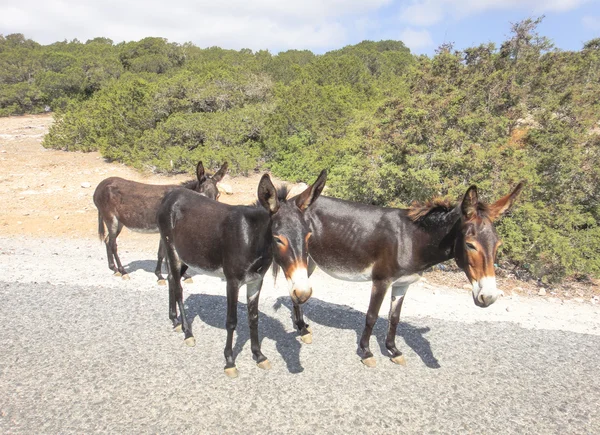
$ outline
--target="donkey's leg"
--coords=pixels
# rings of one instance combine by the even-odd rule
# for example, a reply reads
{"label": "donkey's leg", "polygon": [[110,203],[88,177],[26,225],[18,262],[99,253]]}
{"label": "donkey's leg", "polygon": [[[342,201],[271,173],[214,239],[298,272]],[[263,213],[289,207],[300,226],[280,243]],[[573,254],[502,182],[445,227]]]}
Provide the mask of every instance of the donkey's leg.
{"label": "donkey's leg", "polygon": [[[301,340],[306,344],[312,344],[312,330],[309,325],[305,322],[303,314],[302,306],[293,302],[292,320],[294,324],[298,330],[300,334]],[[307,271],[309,278],[316,268],[317,265],[309,255]]]}
{"label": "donkey's leg", "polygon": [[188,267],[188,265],[184,264],[182,264],[181,271],[180,271],[182,278],[183,279],[185,283],[193,283],[193,280],[191,276],[187,273]]}
{"label": "donkey's leg", "polygon": [[361,357],[364,364],[369,367],[376,367],[376,361],[374,358],[369,346],[370,337],[374,326],[378,317],[378,315],[383,299],[390,284],[390,280],[373,280],[372,292],[366,318],[365,328],[364,329],[359,344],[358,352]]}
{"label": "donkey's leg", "polygon": [[262,354],[258,332],[258,320],[259,314],[258,305],[261,287],[262,287],[262,278],[247,284],[247,300],[248,318],[250,331],[251,345],[251,350],[259,368],[266,369],[270,369],[271,365],[268,359]]}
{"label": "donkey's leg", "polygon": [[159,244],[159,246],[157,256],[157,264],[154,272],[157,277],[157,281],[159,285],[165,285],[166,283],[162,274],[162,263],[165,256],[165,250],[163,242],[162,243],[162,239]]}
{"label": "donkey's leg", "polygon": [[397,348],[395,343],[397,327],[399,321],[401,310],[405,295],[410,284],[392,284],[392,290],[391,303],[389,315],[387,336],[385,344],[390,356],[391,361],[397,364],[405,365],[406,363],[403,355]]}
{"label": "donkey's leg", "polygon": [[312,331],[310,327],[304,320],[302,306],[294,302],[293,301],[293,306],[292,317],[294,324],[299,331],[301,340],[306,344],[312,344]]}
{"label": "donkey's leg", "polygon": [[121,276],[125,279],[129,279],[127,273],[123,267],[117,252],[117,239],[124,225],[115,218],[107,226],[109,234],[108,237],[107,253],[109,246],[116,263],[116,268],[114,268],[114,263],[112,270],[116,271],[115,272],[115,276]]}
{"label": "donkey's leg", "polygon": [[239,292],[239,281],[232,279],[227,279],[227,316],[226,323],[227,337],[224,352],[226,363],[224,370],[226,375],[230,377],[238,377],[238,372],[235,364],[235,360],[233,354],[233,337],[235,329],[237,325],[237,304]]}
{"label": "donkey's leg", "polygon": [[[195,346],[195,340],[192,333],[191,326],[187,320],[183,302],[183,290],[181,285],[179,272],[181,267],[181,261],[175,249],[171,246],[166,246],[165,250],[169,272],[168,276],[169,286],[169,317],[172,322],[175,331],[183,330],[185,337],[184,341],[189,346]],[[179,306],[179,311],[181,318],[181,324],[177,318],[177,306]]]}

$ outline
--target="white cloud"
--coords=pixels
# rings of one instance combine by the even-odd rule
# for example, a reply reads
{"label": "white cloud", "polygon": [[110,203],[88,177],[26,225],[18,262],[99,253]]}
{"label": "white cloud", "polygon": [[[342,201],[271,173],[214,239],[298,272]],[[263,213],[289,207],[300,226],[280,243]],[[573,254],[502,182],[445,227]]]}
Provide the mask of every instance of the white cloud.
{"label": "white cloud", "polygon": [[595,31],[600,31],[600,16],[584,16],[582,19],[583,26],[588,30]]}
{"label": "white cloud", "polygon": [[463,17],[487,11],[498,10],[521,10],[536,14],[540,14],[550,12],[563,12],[574,9],[593,0],[414,0],[408,5],[400,9],[400,19],[404,22],[414,26],[430,26],[441,22],[446,16]]}
{"label": "white cloud", "polygon": [[399,37],[402,42],[413,51],[419,52],[423,49],[433,46],[433,40],[429,32],[425,29],[421,30],[416,30],[411,28],[407,28],[402,31]]}
{"label": "white cloud", "polygon": [[109,37],[116,42],[134,40],[149,36],[165,37],[171,41],[181,43],[190,41],[201,47],[217,45],[226,48],[279,49],[298,48],[323,49],[343,45],[356,29],[364,28],[365,18],[393,0],[305,0],[301,1],[269,0],[176,0],[172,2],[161,0],[109,0],[88,2],[80,0],[3,0],[0,6],[0,34],[23,33],[27,37],[42,43],[48,43],[76,38],[83,41],[98,36]]}

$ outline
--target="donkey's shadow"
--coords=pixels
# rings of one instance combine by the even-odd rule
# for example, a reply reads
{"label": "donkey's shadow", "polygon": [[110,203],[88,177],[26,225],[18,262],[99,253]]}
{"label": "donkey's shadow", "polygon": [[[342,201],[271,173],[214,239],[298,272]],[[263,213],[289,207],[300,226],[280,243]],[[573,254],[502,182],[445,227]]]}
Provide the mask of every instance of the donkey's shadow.
{"label": "donkey's shadow", "polygon": [[[124,266],[125,270],[130,273],[141,270],[154,274],[157,262],[156,260],[135,260]],[[168,269],[166,265],[166,261],[163,261],[162,265],[161,272],[166,279],[169,273]],[[191,268],[187,268],[187,275],[192,277],[198,274]]]}
{"label": "donkey's shadow", "polygon": [[[142,270],[147,272],[154,273],[157,263],[156,259],[152,260],[135,260],[124,266],[125,270],[129,273],[136,272],[134,271]],[[164,270],[164,265],[163,268]]]}
{"label": "donkey's shadow", "polygon": [[[259,336],[261,341],[265,337],[274,341],[278,352],[283,358],[290,373],[301,373],[304,369],[300,362],[300,356],[301,344],[298,339],[298,333],[292,330],[288,332],[282,323],[260,311],[259,316]],[[205,323],[216,328],[225,329],[227,300],[225,296],[201,294],[191,294],[185,301],[185,305],[188,321],[192,322],[197,315]],[[234,358],[240,353],[244,346],[250,339],[247,311],[247,304],[238,301],[237,308],[238,321],[236,329],[236,340],[233,349]]]}
{"label": "donkey's shadow", "polygon": [[[357,337],[356,342],[358,346],[365,324],[365,314],[350,307],[326,302],[313,297],[304,306],[304,316],[308,319],[307,323],[313,322],[332,328],[354,330]],[[420,358],[427,367],[436,369],[440,367],[438,360],[433,354],[430,343],[424,336],[431,329],[428,327],[418,328],[406,322],[399,322],[397,333]],[[385,346],[385,340],[387,333],[387,319],[378,318],[372,333],[377,338],[382,354],[387,356],[388,352]],[[290,319],[291,317],[292,303],[289,297],[279,297],[276,302],[274,308],[278,310],[282,305],[290,310]]]}

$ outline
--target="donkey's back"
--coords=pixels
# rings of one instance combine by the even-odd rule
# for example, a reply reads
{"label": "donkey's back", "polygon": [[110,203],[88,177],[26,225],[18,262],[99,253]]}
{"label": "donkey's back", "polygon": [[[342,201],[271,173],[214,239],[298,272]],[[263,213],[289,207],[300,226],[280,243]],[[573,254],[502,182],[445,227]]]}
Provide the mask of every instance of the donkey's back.
{"label": "donkey's back", "polygon": [[151,185],[128,180],[118,177],[111,177],[102,181],[95,190],[93,199],[98,211],[99,215],[108,227],[122,225],[134,231],[157,233],[156,213],[163,196],[177,186],[171,185]]}

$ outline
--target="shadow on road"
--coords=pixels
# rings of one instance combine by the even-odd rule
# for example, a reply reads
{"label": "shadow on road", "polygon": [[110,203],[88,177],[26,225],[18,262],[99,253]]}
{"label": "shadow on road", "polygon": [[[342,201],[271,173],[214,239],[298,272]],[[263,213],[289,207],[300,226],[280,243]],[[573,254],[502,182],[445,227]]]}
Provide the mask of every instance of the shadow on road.
{"label": "shadow on road", "polygon": [[[260,312],[259,317],[259,337],[261,341],[265,337],[274,341],[277,350],[283,358],[290,373],[299,373],[303,371],[299,357],[301,345],[298,339],[298,334],[294,331],[288,332],[280,321]],[[186,312],[188,320],[192,323],[197,315],[205,323],[216,328],[225,329],[227,300],[226,296],[199,294],[191,294],[185,301]],[[250,340],[247,311],[247,304],[238,301],[238,324],[236,330],[236,341],[232,352],[236,358],[246,343]],[[195,337],[200,341],[200,337]]]}
{"label": "shadow on road", "polygon": [[[308,323],[312,322],[332,328],[354,330],[357,337],[356,341],[357,345],[362,334],[365,322],[365,314],[350,307],[322,301],[314,297],[304,305],[304,316],[308,319]],[[436,369],[440,366],[431,349],[430,343],[423,335],[430,331],[430,327],[418,328],[406,322],[400,322],[397,331],[397,335],[401,336],[409,347],[418,355],[427,367]],[[388,352],[385,346],[385,340],[387,332],[387,319],[379,318],[373,330],[373,334],[377,339],[382,353],[387,356]],[[289,297],[279,297],[273,307],[278,310],[282,305],[290,310],[290,324],[292,324],[291,315],[292,304]],[[398,345],[399,350],[402,350],[402,346]]]}
{"label": "shadow on road", "polygon": [[[154,273],[156,268],[157,260],[156,259],[152,260],[135,260],[124,266],[124,267],[128,273],[132,273],[136,271],[141,270],[151,273]],[[164,277],[167,278],[169,274],[166,263],[165,259],[162,264],[161,270]],[[187,271],[188,276],[194,277],[197,273],[190,267]]]}
{"label": "shadow on road", "polygon": [[[133,261],[126,265],[124,267],[129,274],[138,270],[143,270],[147,272],[154,273],[156,266],[156,258],[153,260],[137,260]],[[164,265],[162,269],[165,269]]]}

